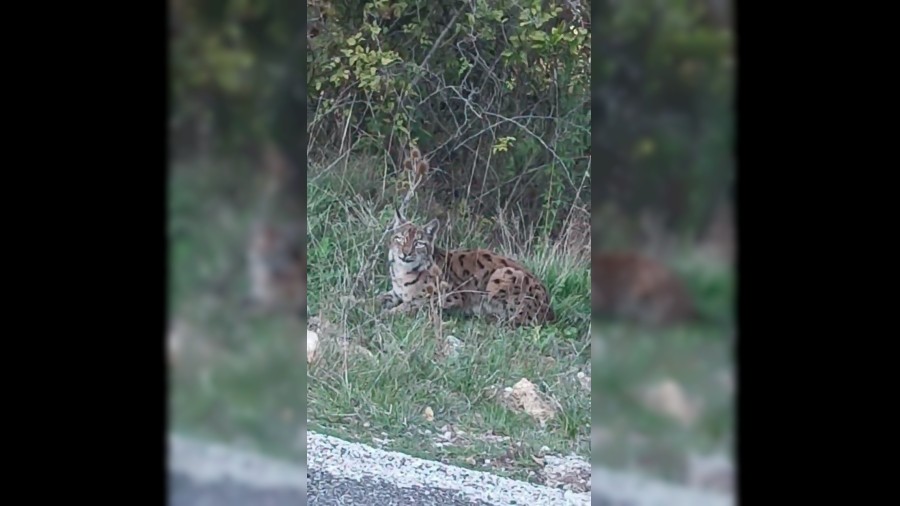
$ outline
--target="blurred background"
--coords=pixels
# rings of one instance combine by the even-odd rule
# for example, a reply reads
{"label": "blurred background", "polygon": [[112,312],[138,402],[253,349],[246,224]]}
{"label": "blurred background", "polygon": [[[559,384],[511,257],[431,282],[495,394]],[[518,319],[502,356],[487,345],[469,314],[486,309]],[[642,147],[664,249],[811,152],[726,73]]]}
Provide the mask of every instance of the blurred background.
{"label": "blurred background", "polygon": [[[731,489],[733,431],[734,247],[734,37],[729,0],[643,0],[588,2],[582,0],[350,1],[308,0],[306,12],[293,2],[273,0],[169,0],[170,93],[169,142],[170,323],[168,339],[173,429],[293,459],[302,458],[303,395],[310,395],[309,422],[319,430],[369,441],[390,435],[395,447],[466,466],[474,451],[494,455],[507,474],[536,481],[548,480],[532,457],[544,446],[610,466],[701,488]],[[359,383],[383,376],[385,341],[397,329],[364,335],[371,298],[386,285],[380,234],[394,204],[410,193],[402,165],[413,145],[429,160],[429,173],[410,201],[409,213],[414,219],[440,218],[448,244],[488,246],[522,258],[548,280],[565,318],[527,347],[495,349],[496,357],[533,357],[533,367],[512,365],[509,374],[588,377],[592,392],[579,395],[576,383],[558,389],[567,415],[528,451],[493,442],[440,450],[402,442],[414,436],[390,429],[396,415],[374,389],[362,403],[334,384],[354,373]],[[310,322],[322,337],[324,359],[343,360],[339,368],[309,370],[309,392],[300,334],[307,329],[295,296],[283,296],[285,285],[307,285]],[[469,399],[462,402],[483,418],[469,421],[447,408],[448,423],[484,431],[494,422],[498,437],[540,438],[538,431]],[[421,394],[454,398],[468,386],[412,375],[410,381],[437,386]],[[647,324],[679,300],[695,306],[701,320],[685,321],[676,309],[670,322]],[[604,291],[606,304],[591,322],[590,289]],[[613,273],[589,287],[591,262]],[[419,416],[421,406],[402,406],[406,420]],[[357,347],[376,358],[352,358]]]}
{"label": "blurred background", "polygon": [[283,230],[267,230],[281,221],[294,224],[302,236],[303,208],[303,133],[305,128],[304,73],[305,23],[302,6],[290,1],[169,0],[169,178],[168,229],[170,278],[168,348],[170,388],[170,430],[179,434],[219,442],[299,463],[306,453],[303,432],[306,379],[302,336],[305,329],[300,304],[271,305],[275,279],[300,280],[302,240],[284,245]]}
{"label": "blurred background", "polygon": [[[700,489],[729,494],[734,492],[734,356],[735,324],[734,133],[735,41],[730,0],[691,0],[668,2],[640,0],[595,2],[592,89],[592,193],[593,293],[592,462],[661,478]],[[692,310],[700,315],[699,321],[688,318]]]}

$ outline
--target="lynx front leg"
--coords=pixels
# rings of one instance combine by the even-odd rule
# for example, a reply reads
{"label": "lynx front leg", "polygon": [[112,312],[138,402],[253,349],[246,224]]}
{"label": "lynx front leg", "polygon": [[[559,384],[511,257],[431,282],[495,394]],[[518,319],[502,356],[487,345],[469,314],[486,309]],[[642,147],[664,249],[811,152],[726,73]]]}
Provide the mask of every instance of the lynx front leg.
{"label": "lynx front leg", "polygon": [[465,291],[468,289],[465,285],[453,289],[449,283],[442,281],[441,286],[441,305],[443,310],[465,310],[467,303]]}
{"label": "lynx front leg", "polygon": [[412,315],[416,313],[422,304],[411,301],[406,301],[408,302],[403,302],[387,310],[387,314],[395,314]]}
{"label": "lynx front leg", "polygon": [[401,298],[391,291],[383,294],[379,295],[377,299],[381,306],[383,310],[391,310],[399,306],[402,302]]}

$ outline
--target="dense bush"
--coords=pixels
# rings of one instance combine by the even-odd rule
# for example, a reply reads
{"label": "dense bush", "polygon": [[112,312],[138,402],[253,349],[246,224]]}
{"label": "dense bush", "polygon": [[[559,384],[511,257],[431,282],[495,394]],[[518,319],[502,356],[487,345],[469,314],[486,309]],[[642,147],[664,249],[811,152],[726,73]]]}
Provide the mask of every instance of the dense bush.
{"label": "dense bush", "polygon": [[182,154],[196,149],[205,138],[209,150],[232,150],[249,146],[269,137],[281,137],[282,145],[300,144],[299,115],[297,94],[306,93],[310,161],[329,160],[347,153],[380,157],[386,169],[395,171],[407,146],[417,144],[437,169],[428,181],[432,195],[446,202],[465,197],[470,211],[487,216],[513,201],[527,219],[557,226],[573,205],[591,209],[590,198],[634,215],[649,207],[690,231],[705,223],[733,177],[732,147],[733,39],[728,20],[728,3],[721,0],[611,0],[589,3],[582,0],[475,0],[442,2],[370,0],[307,0],[306,77],[298,72],[302,49],[291,54],[300,33],[295,4],[286,0],[172,0],[172,134]]}

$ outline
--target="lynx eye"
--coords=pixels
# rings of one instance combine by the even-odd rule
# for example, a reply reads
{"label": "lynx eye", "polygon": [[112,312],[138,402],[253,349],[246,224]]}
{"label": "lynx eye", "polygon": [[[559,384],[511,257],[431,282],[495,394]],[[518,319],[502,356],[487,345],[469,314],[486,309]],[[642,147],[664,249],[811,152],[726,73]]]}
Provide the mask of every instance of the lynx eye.
{"label": "lynx eye", "polygon": [[397,244],[402,244],[403,242],[403,238],[399,236],[394,238],[394,242],[399,243]]}

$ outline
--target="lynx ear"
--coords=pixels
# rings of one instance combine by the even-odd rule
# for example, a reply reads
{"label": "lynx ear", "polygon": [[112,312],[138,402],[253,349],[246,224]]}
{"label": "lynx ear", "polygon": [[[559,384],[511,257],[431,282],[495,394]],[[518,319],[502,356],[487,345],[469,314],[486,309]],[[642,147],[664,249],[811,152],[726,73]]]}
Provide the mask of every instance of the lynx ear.
{"label": "lynx ear", "polygon": [[433,219],[424,226],[424,231],[426,235],[430,239],[434,239],[440,224],[439,219]]}
{"label": "lynx ear", "polygon": [[394,207],[394,219],[392,225],[393,228],[399,227],[401,225],[406,222],[406,220],[401,213],[397,207]]}

